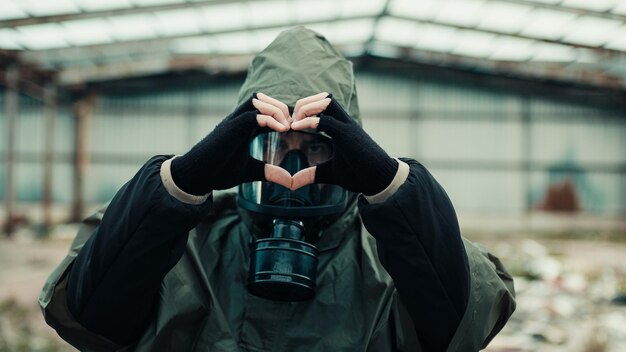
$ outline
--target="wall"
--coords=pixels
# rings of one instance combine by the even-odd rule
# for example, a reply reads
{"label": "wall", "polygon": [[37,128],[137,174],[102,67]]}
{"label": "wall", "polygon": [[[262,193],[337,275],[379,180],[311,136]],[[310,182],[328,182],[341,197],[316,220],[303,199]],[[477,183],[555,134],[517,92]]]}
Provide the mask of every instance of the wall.
{"label": "wall", "polygon": [[[569,179],[584,211],[599,214],[626,214],[626,116],[604,109],[500,89],[496,90],[474,84],[428,79],[420,76],[369,69],[359,71],[357,78],[359,98],[365,128],[391,155],[415,158],[428,167],[446,189],[459,211],[486,213],[520,213],[537,206],[544,200],[548,187]],[[151,92],[101,95],[98,100],[95,115],[91,124],[89,147],[91,158],[85,192],[87,203],[106,202],[150,155],[182,153],[208,133],[234,106],[240,79],[225,79],[204,87],[184,88],[158,88]],[[44,129],[41,103],[22,96],[18,128],[17,197],[19,201],[37,201],[41,196]],[[54,133],[55,139],[54,199],[58,204],[70,203],[71,195],[71,167],[74,126],[69,103],[59,106]],[[4,182],[6,144],[1,143],[0,184]],[[0,140],[5,141],[6,113],[2,110],[0,124]],[[4,107],[4,95],[0,101]]]}

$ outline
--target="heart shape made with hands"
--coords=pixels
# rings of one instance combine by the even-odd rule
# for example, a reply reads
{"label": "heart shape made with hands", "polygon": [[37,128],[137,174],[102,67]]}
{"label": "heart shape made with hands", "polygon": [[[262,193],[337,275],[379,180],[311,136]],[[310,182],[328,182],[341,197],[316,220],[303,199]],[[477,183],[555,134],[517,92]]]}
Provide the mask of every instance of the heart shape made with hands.
{"label": "heart shape made with hands", "polygon": [[[308,129],[316,129],[319,124],[319,119],[318,115],[326,109],[332,100],[327,92],[323,92],[300,99],[296,102],[292,116],[289,113],[289,109],[287,105],[280,101],[262,93],[257,93],[253,101],[253,105],[260,112],[257,116],[257,122],[260,127],[266,127],[278,132],[286,132],[290,130],[298,131]],[[313,184],[315,180],[316,166],[312,166],[305,169],[301,170],[292,176],[289,172],[281,167],[269,164],[265,164],[264,172],[266,180],[283,186],[292,190],[295,190],[306,185]]]}

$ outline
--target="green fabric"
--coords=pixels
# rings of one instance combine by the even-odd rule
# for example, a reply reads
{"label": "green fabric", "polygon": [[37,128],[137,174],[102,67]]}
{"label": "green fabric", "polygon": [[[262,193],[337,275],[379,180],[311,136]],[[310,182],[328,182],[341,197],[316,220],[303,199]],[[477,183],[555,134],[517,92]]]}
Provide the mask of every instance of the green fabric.
{"label": "green fabric", "polygon": [[[185,255],[164,279],[157,315],[137,346],[121,347],[81,327],[68,312],[65,301],[64,276],[77,253],[101,220],[104,209],[85,220],[67,256],[55,270],[46,282],[39,301],[45,317],[60,322],[63,328],[56,331],[84,351],[271,351],[310,351],[315,350],[390,351],[390,344],[398,346],[400,351],[418,351],[411,324],[406,318],[390,278],[379,262],[373,238],[363,230],[359,236],[357,228],[350,228],[356,214],[349,214],[327,231],[329,235],[319,245],[321,250],[318,283],[320,290],[314,304],[270,302],[248,294],[244,285],[247,272],[248,247],[240,245],[249,241],[250,234],[235,211],[218,215],[219,220],[203,222],[191,232]],[[479,246],[465,240],[471,275],[471,292],[467,310],[447,351],[476,351],[490,341],[515,308],[512,279],[498,259]],[[352,322],[352,329],[337,331],[335,324],[318,324],[329,319],[336,321],[347,319]],[[366,295],[351,295],[357,284]],[[322,337],[331,335],[332,344],[326,345]],[[267,317],[271,317],[272,324],[267,324]],[[257,350],[251,346],[264,346]]]}
{"label": "green fabric", "polygon": [[[155,318],[137,345],[121,347],[96,334],[89,332],[73,319],[65,304],[64,277],[78,251],[87,240],[102,218],[104,209],[84,221],[68,255],[49,278],[41,294],[40,303],[46,319],[62,320],[59,334],[84,351],[274,351],[348,350],[353,351],[386,351],[393,336],[389,330],[388,318],[393,307],[396,294],[389,276],[378,261],[373,238],[355,226],[356,211],[333,224],[319,242],[318,290],[315,304],[274,302],[250,295],[245,288],[248,266],[249,248],[241,243],[249,243],[251,235],[236,211],[231,210],[218,215],[214,214],[218,219],[209,218],[191,231],[185,254],[164,279],[160,296],[159,308]],[[318,324],[332,318],[341,321],[351,321],[351,330],[338,330],[334,324]],[[356,283],[368,294],[355,296],[351,294]]]}
{"label": "green fabric", "polygon": [[297,100],[312,95],[322,92],[329,92],[347,111],[351,117],[360,121],[360,115],[359,111],[352,63],[344,58],[322,35],[303,27],[298,27],[281,32],[271,44],[254,58],[249,67],[247,77],[239,93],[238,105],[249,98],[253,93],[260,92],[266,94],[283,102],[293,108]]}
{"label": "green fabric", "polygon": [[468,305],[459,326],[448,347],[447,351],[477,351],[485,347],[502,328],[516,308],[515,291],[512,277],[506,270],[500,260],[481,246],[464,239],[464,244],[468,258],[471,278],[470,282],[471,286]]}
{"label": "green fabric", "polygon": [[[65,300],[65,276],[78,252],[102,219],[103,210],[85,221],[67,256],[50,276],[43,289],[39,302],[46,319],[63,338],[85,351],[135,350],[140,351],[390,351],[394,345],[398,351],[420,351],[415,332],[390,278],[378,259],[375,241],[360,225],[355,207],[351,207],[345,215],[324,232],[319,243],[318,291],[314,302],[286,303],[266,301],[249,294],[244,287],[248,269],[250,232],[239,214],[232,209],[221,210],[219,199],[215,199],[211,216],[191,231],[185,254],[163,281],[155,317],[137,345],[123,348],[81,327],[69,313]],[[329,92],[357,119],[359,115],[351,63],[346,60],[321,36],[302,27],[282,32],[274,42],[254,59],[238,100],[245,99],[255,92],[263,92],[292,106],[299,98],[325,91]],[[515,304],[511,278],[496,258],[469,242],[465,242],[471,273],[471,293],[468,307],[448,351],[475,351],[491,339],[511,314]],[[347,322],[350,328],[338,329],[338,324]],[[133,196],[141,196],[142,192],[132,192]],[[122,202],[138,201],[127,199]]]}
{"label": "green fabric", "polygon": [[84,244],[91,236],[95,228],[100,222],[104,213],[105,207],[83,221],[78,233],[71,244],[68,254],[51,274],[45,283],[39,298],[39,304],[42,310],[45,320],[52,326],[62,326],[63,328],[56,331],[61,337],[67,341],[72,341],[73,345],[83,351],[113,351],[121,347],[104,337],[87,330],[78,323],[69,310],[66,303],[66,297],[67,273],[77,255]]}
{"label": "green fabric", "polygon": [[[240,245],[249,242],[250,234],[237,213],[222,215],[213,225],[201,226],[191,233],[187,253],[165,279],[162,300],[166,302],[176,301],[183,305],[162,309],[149,331],[169,328],[170,324],[175,321],[180,331],[180,324],[188,324],[196,340],[189,344],[189,336],[181,336],[180,340],[172,341],[169,334],[158,335],[146,334],[140,344],[140,351],[149,351],[162,344],[181,346],[180,350],[217,351],[280,351],[343,350],[366,351],[369,338],[375,334],[385,325],[394,292],[389,276],[376,265],[376,255],[366,237],[359,235],[358,228],[352,227],[356,214],[351,215],[352,221],[340,221],[327,231],[334,236],[323,237],[319,245],[318,287],[315,304],[308,302],[295,303],[273,302],[250,295],[245,288],[248,267],[249,247]],[[329,317],[352,322],[350,331],[338,329],[332,324],[319,324],[320,321],[327,321]],[[359,282],[369,295],[355,296],[351,295],[355,282]],[[363,259],[364,266],[354,264],[354,252],[360,252]],[[189,318],[189,312],[199,311],[198,321]],[[209,308],[213,309],[210,314],[201,314]],[[206,302],[216,303],[211,307],[207,307]],[[164,336],[168,341],[160,341]]]}

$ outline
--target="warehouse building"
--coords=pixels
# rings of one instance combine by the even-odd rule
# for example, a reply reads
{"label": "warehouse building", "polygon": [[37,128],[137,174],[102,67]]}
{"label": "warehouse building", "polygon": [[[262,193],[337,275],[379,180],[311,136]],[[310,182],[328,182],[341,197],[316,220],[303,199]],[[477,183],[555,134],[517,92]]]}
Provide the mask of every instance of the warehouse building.
{"label": "warehouse building", "polygon": [[521,215],[540,210],[575,212],[605,216],[626,215],[626,2],[542,1],[521,0],[411,1],[406,0],[318,1],[314,12],[306,1],[133,0],[99,1],[62,0],[53,2],[9,1],[0,12],[0,166],[0,198],[4,201],[2,221],[9,230],[20,221],[29,205],[44,204],[38,220],[48,226],[58,218],[79,220],[90,206],[106,203],[143,162],[155,154],[183,154],[233,109],[249,60],[283,29],[303,24],[328,37],[354,64],[364,127],[391,155],[415,158],[428,167],[448,192],[460,214]]}

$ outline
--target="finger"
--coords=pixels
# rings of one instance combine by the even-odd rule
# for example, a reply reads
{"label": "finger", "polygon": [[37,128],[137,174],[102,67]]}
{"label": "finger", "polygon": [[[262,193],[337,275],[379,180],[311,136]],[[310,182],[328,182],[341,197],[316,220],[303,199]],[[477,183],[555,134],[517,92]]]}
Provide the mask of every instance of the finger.
{"label": "finger", "polygon": [[301,106],[298,110],[294,110],[293,120],[298,121],[307,117],[317,115],[325,110],[331,102],[331,98],[324,98],[324,99],[312,102]]}
{"label": "finger", "polygon": [[293,122],[291,125],[291,129],[296,130],[313,129],[317,129],[318,125],[319,125],[320,119],[319,117],[308,117],[301,120]]}
{"label": "finger", "polygon": [[265,164],[265,170],[264,168],[265,176],[266,180],[283,186],[287,188],[291,188],[292,182],[292,177],[288,171],[280,167],[273,165],[269,164]]}
{"label": "finger", "polygon": [[282,124],[275,119],[271,116],[259,114],[257,114],[256,118],[258,126],[263,127],[267,127],[273,130],[280,132],[285,132],[289,130],[289,126]]}
{"label": "finger", "polygon": [[257,99],[253,99],[253,105],[258,109],[261,114],[270,116],[284,125],[289,127],[289,123],[287,117],[289,116],[285,116],[283,112],[280,108],[266,102]]}
{"label": "finger", "polygon": [[292,191],[297,189],[306,185],[313,184],[315,180],[315,176],[317,167],[313,166],[314,167],[309,167],[299,171],[292,178],[291,186],[290,188]]}
{"label": "finger", "polygon": [[299,110],[299,108],[305,105],[315,101],[321,100],[329,96],[329,93],[325,92],[323,92],[317,94],[300,99],[297,101],[294,107],[294,113]]}
{"label": "finger", "polygon": [[274,106],[280,109],[283,114],[287,119],[287,120],[290,118],[288,106],[284,103],[263,93],[257,93],[257,98],[263,102],[265,102]]}
{"label": "finger", "polygon": [[284,125],[289,127],[289,123],[286,116],[283,113],[280,108],[263,101],[257,99],[253,99],[253,104],[257,110],[258,109],[261,114],[271,116],[278,121]]}

